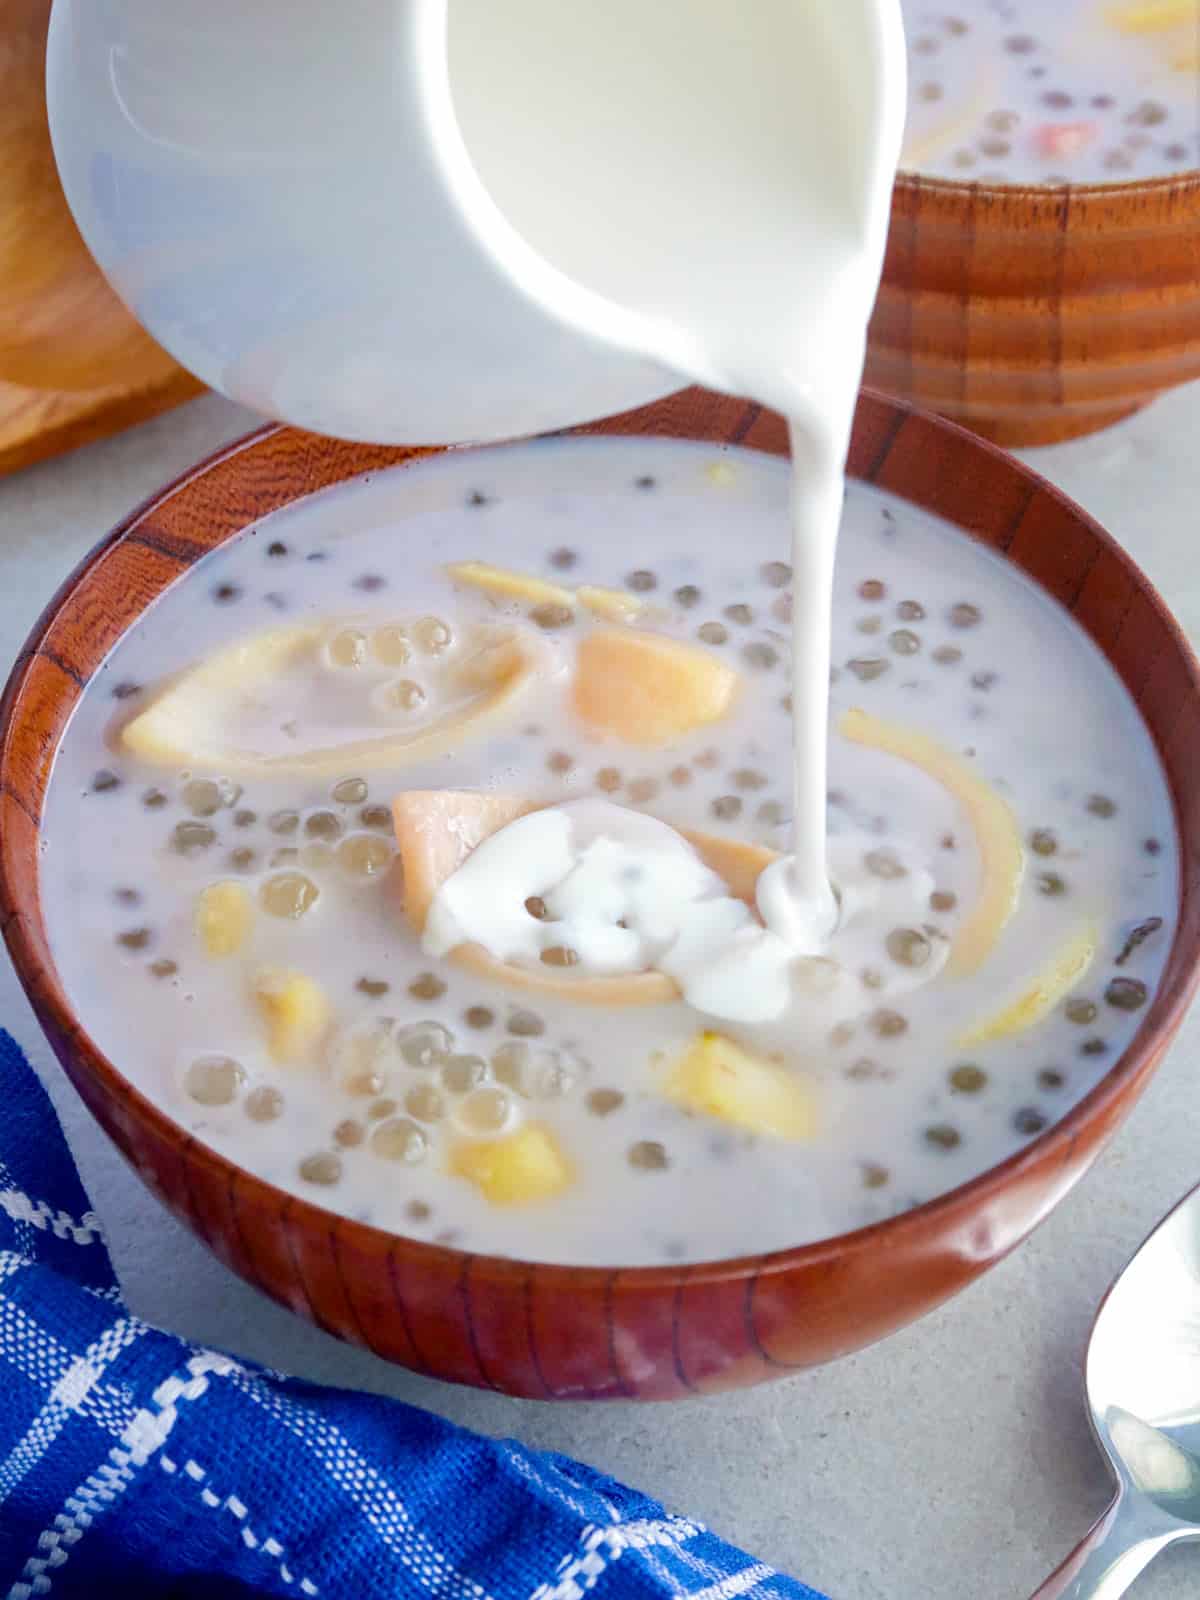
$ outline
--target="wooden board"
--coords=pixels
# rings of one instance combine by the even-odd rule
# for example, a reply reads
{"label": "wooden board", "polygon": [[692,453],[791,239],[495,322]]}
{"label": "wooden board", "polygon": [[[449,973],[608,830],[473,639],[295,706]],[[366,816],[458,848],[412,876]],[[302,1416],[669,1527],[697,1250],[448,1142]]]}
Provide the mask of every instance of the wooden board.
{"label": "wooden board", "polygon": [[87,391],[57,391],[37,390],[0,382],[0,476],[130,426],[162,412],[204,391],[202,384],[181,369],[161,380],[142,386],[117,386]]}

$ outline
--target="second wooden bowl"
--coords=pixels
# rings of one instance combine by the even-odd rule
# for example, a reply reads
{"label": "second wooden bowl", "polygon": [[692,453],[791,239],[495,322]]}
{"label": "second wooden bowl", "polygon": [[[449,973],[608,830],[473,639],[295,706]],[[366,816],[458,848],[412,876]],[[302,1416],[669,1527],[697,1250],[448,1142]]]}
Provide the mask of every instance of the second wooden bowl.
{"label": "second wooden bowl", "polygon": [[[801,1248],[695,1265],[600,1269],[528,1264],[396,1237],[284,1193],[204,1146],[145,1097],[97,1047],[63,989],[48,942],[39,891],[39,835],[53,758],[73,708],[105,655],[157,597],[209,551],[297,498],[369,471],[397,468],[431,453],[346,444],[280,427],[266,430],[208,460],[138,510],[96,549],[53,599],[14,669],[0,709],[0,920],[16,969],[59,1059],[90,1109],[159,1198],[237,1273],[329,1331],[431,1376],[535,1398],[667,1398],[752,1384],[835,1358],[888,1335],[955,1293],[1014,1247],[1073,1186],[1131,1107],[1177,1029],[1197,979],[1200,920],[1200,670],[1168,612],[1124,553],[1076,507],[1023,467],[955,428],[868,394],[859,405],[851,472],[951,520],[1021,569],[1068,610],[1107,655],[1135,699],[1161,754],[1177,812],[1182,851],[1179,921],[1163,981],[1131,1046],[1088,1097],[1018,1154],[940,1199],[872,1227]],[[758,407],[692,390],[582,432],[676,436],[784,454],[788,444],[782,420]]]}
{"label": "second wooden bowl", "polygon": [[929,408],[1009,448],[1050,443],[1095,431],[1144,406],[1162,391],[1200,376],[1200,171],[1152,181],[1099,186],[1023,187],[957,183],[902,172],[896,184],[884,277],[870,332],[866,382],[899,399]]}

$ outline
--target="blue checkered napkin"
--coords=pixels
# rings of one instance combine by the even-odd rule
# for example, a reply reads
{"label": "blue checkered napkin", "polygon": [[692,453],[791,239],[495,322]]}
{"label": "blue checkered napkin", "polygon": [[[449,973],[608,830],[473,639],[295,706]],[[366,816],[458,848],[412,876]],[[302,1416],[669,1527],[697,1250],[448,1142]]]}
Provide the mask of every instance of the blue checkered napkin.
{"label": "blue checkered napkin", "polygon": [[567,1458],[481,1437],[399,1402],[289,1380],[154,1330],[125,1312],[100,1232],[51,1107],[17,1045],[0,1030],[0,1592],[15,1600],[45,1593],[61,1600],[189,1600],[266,1595],[327,1596],[331,1600],[578,1600],[589,1590],[601,1600],[735,1600],[821,1600],[812,1591],[729,1546],[699,1525]]}

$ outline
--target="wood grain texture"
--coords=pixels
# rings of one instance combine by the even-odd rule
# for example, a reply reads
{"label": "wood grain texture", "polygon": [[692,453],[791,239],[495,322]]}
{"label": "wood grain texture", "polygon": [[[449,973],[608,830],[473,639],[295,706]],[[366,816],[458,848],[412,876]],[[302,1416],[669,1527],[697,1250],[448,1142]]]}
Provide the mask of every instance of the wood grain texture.
{"label": "wood grain texture", "polygon": [[0,474],[145,419],[201,391],[202,385],[181,369],[128,312],[92,260],[62,194],[51,146],[44,94],[45,50],[51,0],[5,0],[0,38],[0,350]]}
{"label": "wood grain texture", "polygon": [[1094,431],[1149,403],[1160,392],[1200,375],[1200,173],[1191,172],[1143,183],[1030,189],[954,183],[902,172],[896,184],[883,280],[870,331],[866,380],[887,394],[938,412],[1008,447],[1049,443]]}
{"label": "wood grain texture", "polygon": [[[0,708],[0,923],[20,977],[55,1051],[87,1104],[155,1193],[235,1271],[296,1312],[385,1358],[441,1378],[535,1398],[669,1398],[752,1384],[840,1356],[887,1335],[955,1293],[1016,1245],[1067,1193],[1129,1110],[1177,1029],[1196,982],[1200,937],[1200,670],[1167,610],[1123,552],[1077,507],[1015,462],[957,429],[867,393],[859,406],[850,470],[969,528],[972,535],[1017,564],[1069,609],[1113,661],[1138,703],[1163,758],[1177,811],[1182,849],[1180,921],[1163,982],[1131,1046],[1084,1102],[1014,1157],[955,1191],[904,1216],[819,1244],[764,1256],[705,1264],[619,1269],[544,1266],[471,1254],[386,1234],[279,1191],[201,1145],[146,1099],[97,1048],[69,1006],[48,948],[38,889],[38,829],[55,749],[73,705],[108,649],[157,596],[201,555],[295,498],[368,472],[419,460],[430,451],[361,447],[273,427],[221,452],[136,511],[88,557],[52,600],[15,667]],[[780,419],[756,406],[691,389],[651,407],[577,432],[675,436],[784,453],[787,435]]]}

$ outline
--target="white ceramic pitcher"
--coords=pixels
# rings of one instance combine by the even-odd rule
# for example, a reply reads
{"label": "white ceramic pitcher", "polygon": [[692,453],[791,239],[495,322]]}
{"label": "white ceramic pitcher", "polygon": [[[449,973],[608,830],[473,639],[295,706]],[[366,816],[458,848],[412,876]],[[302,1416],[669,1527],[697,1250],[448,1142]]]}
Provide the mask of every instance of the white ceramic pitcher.
{"label": "white ceramic pitcher", "polygon": [[[307,0],[54,0],[46,80],[52,137],[68,201],[93,254],[127,305],[168,350],[209,385],[268,414],[341,437],[410,442],[492,439],[569,425],[649,401],[692,380],[744,393],[735,361],[703,330],[737,317],[765,352],[842,257],[823,249],[826,214],[838,229],[878,230],[879,188],[890,183],[904,115],[903,42],[896,0]],[[877,273],[884,239],[870,239],[865,271]]]}

